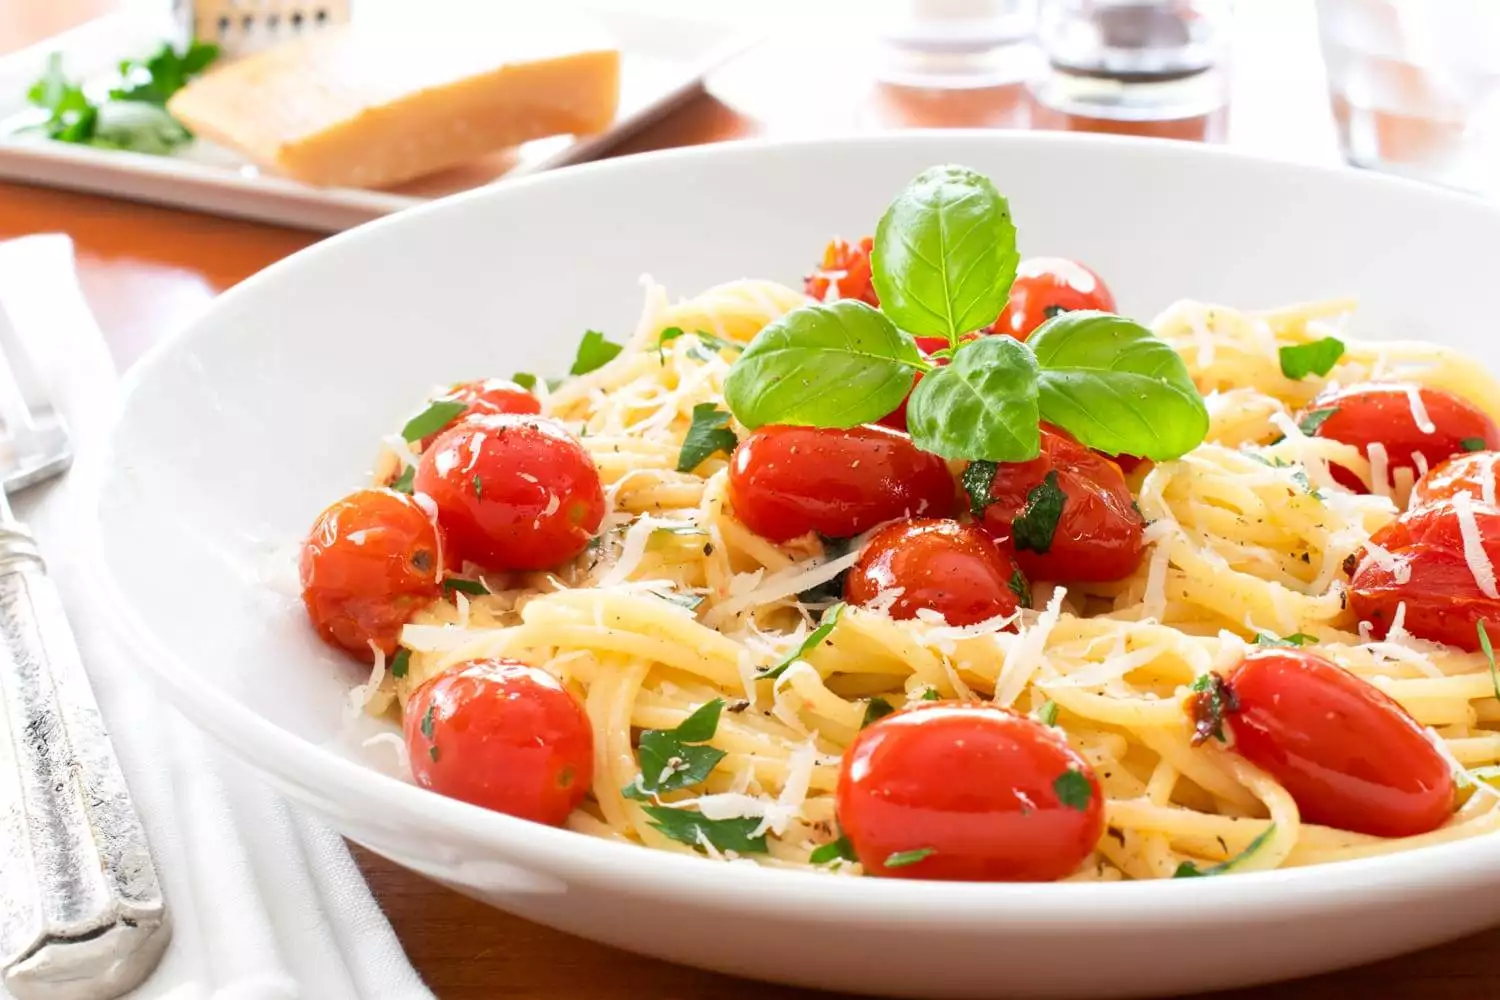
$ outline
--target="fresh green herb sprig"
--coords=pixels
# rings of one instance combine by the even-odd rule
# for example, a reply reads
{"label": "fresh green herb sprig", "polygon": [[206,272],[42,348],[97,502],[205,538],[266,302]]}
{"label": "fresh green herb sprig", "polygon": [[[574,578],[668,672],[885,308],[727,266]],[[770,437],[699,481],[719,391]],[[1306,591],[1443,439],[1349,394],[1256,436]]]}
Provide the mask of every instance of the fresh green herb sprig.
{"label": "fresh green herb sprig", "polygon": [[1221,863],[1204,868],[1200,868],[1192,862],[1182,862],[1174,872],[1173,878],[1214,876],[1232,873],[1257,853],[1271,839],[1277,827],[1272,823],[1253,839],[1243,852]]}
{"label": "fresh green herb sprig", "polygon": [[[1007,203],[988,178],[964,167],[942,166],[923,171],[891,204],[878,224],[871,259],[873,282],[882,302],[879,311],[855,299],[813,304],[792,311],[764,328],[735,361],[725,382],[725,399],[737,420],[751,429],[774,423],[843,428],[880,419],[908,397],[907,426],[918,447],[946,458],[993,462],[1026,461],[1040,453],[1040,421],[1059,426],[1093,449],[1163,460],[1179,457],[1201,442],[1208,429],[1207,411],[1183,361],[1170,346],[1133,321],[1107,313],[1074,310],[1053,316],[1023,343],[1002,335],[963,339],[993,321],[1005,303],[1017,268],[1016,234]],[[944,337],[950,364],[938,367],[918,349],[913,336]],[[971,489],[976,506],[984,498]]]}
{"label": "fresh green herb sprig", "polygon": [[638,743],[638,758],[641,772],[636,781],[626,787],[624,793],[628,798],[645,799],[667,792],[680,790],[701,783],[726,755],[724,751],[706,744],[714,736],[725,704],[723,699],[714,699],[701,706],[676,727],[664,730],[643,730]]}

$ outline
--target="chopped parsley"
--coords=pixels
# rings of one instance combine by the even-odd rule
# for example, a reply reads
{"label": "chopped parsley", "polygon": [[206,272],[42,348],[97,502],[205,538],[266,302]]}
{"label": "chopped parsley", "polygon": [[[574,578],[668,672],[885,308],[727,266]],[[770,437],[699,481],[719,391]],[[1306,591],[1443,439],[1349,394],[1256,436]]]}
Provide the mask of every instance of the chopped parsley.
{"label": "chopped parsley", "polygon": [[1029,582],[1020,569],[1016,568],[1013,572],[1008,584],[1010,588],[1016,596],[1021,606],[1029,608],[1032,604],[1032,594]]}
{"label": "chopped parsley", "polygon": [[534,391],[538,381],[537,377],[533,374],[524,372],[518,372],[512,375],[512,381],[528,391]]}
{"label": "chopped parsley", "polygon": [[569,370],[570,375],[583,375],[598,369],[619,355],[623,349],[622,345],[609,341],[602,332],[588,329],[579,345],[575,359]]}
{"label": "chopped parsley", "polygon": [[480,474],[475,474],[471,481],[476,499],[482,499],[483,495],[483,486]]}
{"label": "chopped parsley", "polygon": [[459,400],[441,399],[432,402],[421,412],[409,420],[402,429],[402,437],[409,442],[417,442],[446,428],[451,422],[468,409],[468,404]]}
{"label": "chopped parsley", "polygon": [[1047,699],[1037,711],[1037,717],[1038,721],[1047,726],[1055,726],[1059,712],[1059,707],[1053,700]]}
{"label": "chopped parsley", "polygon": [[652,595],[670,603],[695,611],[706,599],[704,595],[671,591],[656,590],[651,591]]}
{"label": "chopped parsley", "polygon": [[1093,793],[1092,786],[1088,778],[1081,772],[1069,769],[1061,773],[1053,783],[1053,789],[1060,803],[1069,808],[1079,811],[1086,811],[1092,799]]}
{"label": "chopped parsley", "polygon": [[883,865],[887,868],[897,868],[909,866],[917,863],[934,854],[936,849],[928,847],[892,853],[885,860]]}
{"label": "chopped parsley", "polygon": [[695,405],[692,412],[691,423],[683,442],[676,466],[677,472],[690,473],[712,454],[719,451],[731,453],[739,441],[734,432],[728,428],[729,413],[719,409],[712,401]]}
{"label": "chopped parsley", "polygon": [[991,490],[998,463],[982,460],[977,460],[970,463],[965,469],[961,478],[961,484],[969,499],[970,513],[977,518],[982,516],[985,509],[993,502]]}
{"label": "chopped parsley", "polygon": [[1254,640],[1254,644],[1263,647],[1300,647],[1317,641],[1315,637],[1304,633],[1297,632],[1286,636],[1278,637],[1265,633],[1258,633]]}
{"label": "chopped parsley", "polygon": [[1191,862],[1182,862],[1174,872],[1173,878],[1214,876],[1230,873],[1259,851],[1277,830],[1275,824],[1271,823],[1258,835],[1252,841],[1243,852],[1221,863],[1201,869]]}
{"label": "chopped parsley", "polygon": [[1239,711],[1239,704],[1233,691],[1218,673],[1210,672],[1197,678],[1192,686],[1193,693],[1189,698],[1187,707],[1194,724],[1194,735],[1191,742],[1196,746],[1211,738],[1227,743],[1223,729],[1224,715]]}
{"label": "chopped parsley", "polygon": [[671,839],[703,851],[705,843],[720,851],[733,851],[738,854],[767,853],[766,835],[754,835],[762,820],[754,817],[712,820],[695,811],[667,806],[646,805],[642,807],[650,819],[652,827]]}
{"label": "chopped parsley", "polygon": [[1280,368],[1284,376],[1293,380],[1302,380],[1310,374],[1325,377],[1346,351],[1344,343],[1336,337],[1329,336],[1305,344],[1284,346],[1279,349]]}
{"label": "chopped parsley", "polygon": [[757,675],[757,679],[774,679],[780,676],[797,661],[803,658],[830,636],[837,624],[845,608],[842,602],[829,607],[823,614],[819,624],[803,641],[800,645],[776,665]]}
{"label": "chopped parsley", "polygon": [[1461,440],[1460,444],[1463,449],[1468,452],[1472,452],[1485,450],[1486,443],[1483,437],[1466,437]]}
{"label": "chopped parsley", "polygon": [[701,783],[726,755],[725,751],[705,744],[715,735],[725,701],[717,698],[699,707],[674,729],[643,731],[638,742],[638,757],[641,773],[623,792],[627,797],[643,799],[653,795],[685,788]]}
{"label": "chopped parsley", "polygon": [[401,474],[391,483],[390,488],[396,491],[408,494],[414,493],[414,484],[415,466],[406,466]]}
{"label": "chopped parsley", "polygon": [[856,863],[858,859],[847,837],[842,835],[834,841],[815,848],[809,855],[809,863],[817,865],[832,864],[842,862]]}
{"label": "chopped parsley", "polygon": [[442,584],[445,593],[460,592],[467,595],[482,596],[487,595],[491,592],[482,581],[456,577],[446,577]]}
{"label": "chopped parsley", "polygon": [[435,706],[430,703],[419,723],[419,728],[422,736],[430,742],[434,739],[435,724],[434,723],[434,714]]}
{"label": "chopped parsley", "polygon": [[935,687],[928,687],[923,693],[920,700],[927,701],[935,701],[940,700],[940,695],[938,691]]}
{"label": "chopped parsley", "polygon": [[1337,407],[1326,407],[1312,410],[1299,420],[1298,427],[1304,435],[1313,436],[1327,419],[1339,411]]}
{"label": "chopped parsley", "polygon": [[404,679],[408,673],[411,654],[409,649],[402,647],[397,650],[390,663],[390,672],[395,679]]}
{"label": "chopped parsley", "polygon": [[894,707],[885,699],[878,697],[872,697],[867,704],[860,727],[862,729],[894,712]]}
{"label": "chopped parsley", "polygon": [[1043,481],[1029,491],[1025,505],[1020,515],[1013,521],[1012,532],[1016,549],[1020,551],[1033,551],[1043,555],[1049,551],[1068,496],[1058,487],[1058,472],[1054,470],[1048,472]]}

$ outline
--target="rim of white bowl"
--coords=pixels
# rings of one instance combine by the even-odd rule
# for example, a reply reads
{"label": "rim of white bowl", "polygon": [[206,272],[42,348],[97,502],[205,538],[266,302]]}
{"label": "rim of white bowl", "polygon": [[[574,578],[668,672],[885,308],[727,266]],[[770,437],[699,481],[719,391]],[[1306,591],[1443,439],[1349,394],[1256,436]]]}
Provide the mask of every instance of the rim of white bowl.
{"label": "rim of white bowl", "polygon": [[[95,577],[100,606],[114,631],[190,720],[258,769],[363,814],[400,813],[404,822],[485,842],[494,848],[497,860],[575,880],[604,883],[644,895],[685,894],[731,908],[783,915],[794,905],[813,908],[820,920],[854,924],[909,920],[939,925],[1001,920],[1032,926],[1172,925],[1203,920],[1245,922],[1278,919],[1295,906],[1329,910],[1397,902],[1417,887],[1440,885],[1451,878],[1500,880],[1500,838],[1483,836],[1376,857],[1211,879],[1041,883],[973,883],[849,877],[730,864],[623,843],[524,821],[432,793],[348,759],[277,726],[209,683],[196,681],[193,670],[151,633],[112,574],[105,557],[99,511],[118,435],[118,419],[87,475],[85,545],[103,571]],[[304,259],[341,251],[342,245],[421,217],[457,211],[473,199],[520,197],[530,187],[565,184],[591,175],[655,170],[657,163],[790,154],[809,147],[932,147],[939,161],[944,143],[988,143],[997,146],[1114,147],[1125,155],[1233,161],[1242,168],[1338,178],[1340,183],[1398,190],[1500,214],[1500,209],[1463,194],[1388,176],[1354,172],[1342,167],[1283,162],[1202,144],[1119,136],[959,129],[821,139],[753,140],[654,152],[545,172],[440,200],[342,232],[277,262],[221,295],[202,317],[153,346],[123,377],[118,412],[121,417],[154,370],[181,347],[209,334],[213,313],[249,295]]]}

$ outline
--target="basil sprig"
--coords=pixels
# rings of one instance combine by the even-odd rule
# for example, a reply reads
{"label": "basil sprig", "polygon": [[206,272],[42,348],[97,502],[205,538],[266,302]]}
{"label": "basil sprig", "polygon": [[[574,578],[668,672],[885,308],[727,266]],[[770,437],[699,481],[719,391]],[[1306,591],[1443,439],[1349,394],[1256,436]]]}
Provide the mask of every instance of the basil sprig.
{"label": "basil sprig", "polygon": [[[1007,203],[987,178],[964,167],[946,166],[923,171],[890,205],[876,229],[871,264],[880,310],[855,300],[810,304],[788,313],[762,330],[734,363],[725,382],[725,399],[735,418],[751,429],[773,423],[842,429],[882,418],[908,397],[907,427],[917,447],[945,458],[989,462],[1025,462],[1040,453],[1039,422],[1057,425],[1093,449],[1162,461],[1180,457],[1202,441],[1209,425],[1206,409],[1181,357],[1143,326],[1118,316],[1088,310],[1053,315],[1023,343],[1005,336],[964,337],[991,324],[1004,307],[1017,270],[1016,234]],[[913,335],[944,337],[949,345],[935,354],[952,360],[940,367],[918,349]]]}

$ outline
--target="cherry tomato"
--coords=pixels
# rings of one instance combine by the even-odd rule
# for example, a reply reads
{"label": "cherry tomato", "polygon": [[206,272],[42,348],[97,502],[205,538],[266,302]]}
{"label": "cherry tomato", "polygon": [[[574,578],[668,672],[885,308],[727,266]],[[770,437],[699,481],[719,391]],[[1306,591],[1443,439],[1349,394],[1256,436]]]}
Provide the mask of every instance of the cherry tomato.
{"label": "cherry tomato", "polygon": [[1500,451],[1475,451],[1456,455],[1435,466],[1417,482],[1410,499],[1410,506],[1414,508],[1451,498],[1459,492],[1467,490],[1476,501],[1486,496],[1495,497],[1497,485],[1500,481]]}
{"label": "cherry tomato", "polygon": [[[1481,618],[1500,626],[1500,600],[1484,595],[1466,558],[1458,512],[1453,500],[1441,500],[1408,511],[1375,533],[1370,542],[1384,551],[1366,550],[1351,576],[1349,606],[1359,620],[1369,622],[1376,637],[1385,637],[1400,605],[1404,604],[1403,628],[1417,637],[1473,651],[1478,649],[1477,626]],[[1482,548],[1492,567],[1500,567],[1500,510],[1478,501],[1470,501]]]}
{"label": "cherry tomato", "polygon": [[531,393],[519,385],[509,380],[493,378],[458,385],[440,399],[444,401],[460,402],[467,405],[467,409],[456,415],[441,430],[422,439],[421,447],[426,449],[441,432],[472,415],[491,414],[507,414],[536,415],[541,413],[541,402]]}
{"label": "cherry tomato", "polygon": [[867,874],[926,879],[989,881],[1050,881],[1071,874],[1094,849],[1104,829],[1103,798],[1094,772],[1057,731],[998,707],[936,702],[890,715],[864,728],[843,756],[836,795],[837,819]]}
{"label": "cherry tomato", "polygon": [[784,541],[814,531],[828,537],[850,537],[895,518],[917,516],[948,517],[955,505],[955,485],[943,459],[917,449],[907,435],[878,426],[835,429],[774,425],[759,428],[738,445],[729,465],[729,498],[737,517],[754,532],[773,541]]}
{"label": "cherry tomato", "polygon": [[873,238],[865,237],[856,244],[840,239],[833,239],[826,248],[819,267],[805,279],[804,291],[807,295],[821,302],[836,299],[856,298],[872,306],[880,305],[872,283],[870,259]]}
{"label": "cherry tomato", "polygon": [[599,527],[606,507],[599,475],[587,451],[555,422],[534,417],[486,415],[471,417],[441,435],[421,457],[414,479],[414,491],[432,498],[455,560],[473,562],[489,570],[537,570],[558,566],[581,553]]}
{"label": "cherry tomato", "polygon": [[869,604],[882,592],[901,587],[901,594],[890,606],[889,615],[896,619],[912,619],[920,608],[940,612],[949,625],[964,626],[1015,612],[1019,602],[1017,591],[1026,589],[1026,581],[1010,555],[1002,551],[987,534],[970,524],[938,519],[917,519],[889,524],[876,533],[845,581],[845,598],[853,604]]}
{"label": "cherry tomato", "polygon": [[424,510],[410,496],[384,489],[365,489],[337,501],[319,515],[301,549],[299,567],[303,601],[311,621],[324,640],[367,660],[372,657],[371,641],[388,656],[394,654],[401,628],[413,613],[440,596],[442,573],[442,548],[438,529]]}
{"label": "cherry tomato", "polygon": [[547,672],[510,659],[476,659],[457,664],[419,686],[407,704],[404,717],[405,739],[416,783],[441,794],[513,816],[555,826],[561,825],[590,789],[593,771],[593,735],[589,720],[580,702]]}
{"label": "cherry tomato", "polygon": [[[1143,548],[1144,520],[1136,508],[1122,473],[1116,463],[1086,448],[1062,431],[1045,425],[1041,429],[1042,453],[1030,462],[999,464],[989,491],[992,502],[982,514],[983,526],[997,537],[1013,539],[1021,569],[1032,579],[1079,581],[1111,581],[1129,576],[1139,564]],[[1044,530],[1052,523],[1046,515],[1047,476],[1056,472],[1056,485],[1066,497],[1044,552],[1038,548],[1034,535],[1038,525]],[[1017,533],[1015,521],[1023,516],[1030,530]],[[1033,505],[1030,500],[1034,491],[1039,501]]]}
{"label": "cherry tomato", "polygon": [[[1398,468],[1412,469],[1414,479],[1426,468],[1469,450],[1500,448],[1500,427],[1478,408],[1454,395],[1436,389],[1398,384],[1360,384],[1322,394],[1297,416],[1300,423],[1321,412],[1331,410],[1314,431],[1314,435],[1354,445],[1367,457],[1370,444],[1379,443],[1386,449],[1389,482]],[[1330,470],[1336,482],[1357,493],[1371,492],[1351,471],[1335,465]],[[1433,429],[1430,434],[1419,429],[1409,390],[1414,387]],[[1421,453],[1421,462],[1412,456]]]}
{"label": "cherry tomato", "polygon": [[1421,726],[1390,697],[1321,656],[1304,650],[1278,649],[1251,652],[1225,679],[1238,707],[1227,716],[1235,752],[1271,775],[1289,791],[1305,821],[1382,837],[1410,836],[1430,831],[1445,822],[1454,809],[1454,785],[1450,766],[1427,738]]}
{"label": "cherry tomato", "polygon": [[1101,278],[1093,271],[1080,263],[1062,258],[1040,257],[1024,260],[1020,263],[1006,306],[992,328],[993,332],[1007,334],[1023,341],[1038,327],[1060,312],[1082,310],[1116,311],[1115,299]]}

